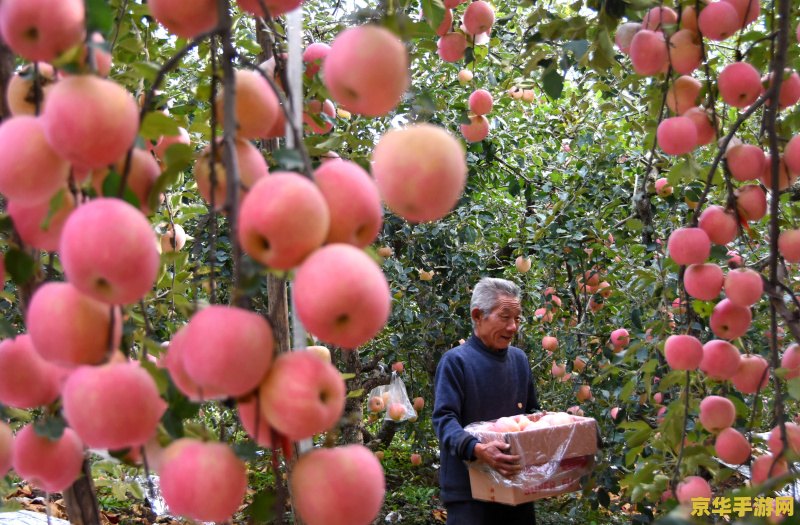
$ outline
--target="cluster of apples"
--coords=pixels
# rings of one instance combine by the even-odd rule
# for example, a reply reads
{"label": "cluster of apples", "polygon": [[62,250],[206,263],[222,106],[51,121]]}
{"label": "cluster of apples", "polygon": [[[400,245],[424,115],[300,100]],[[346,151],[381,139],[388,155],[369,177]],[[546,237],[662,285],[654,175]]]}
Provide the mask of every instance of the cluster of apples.
{"label": "cluster of apples", "polygon": [[444,17],[436,32],[439,37],[437,44],[437,51],[440,58],[447,62],[456,62],[464,58],[465,52],[470,42],[474,45],[480,45],[489,41],[489,34],[495,19],[495,12],[491,4],[482,0],[477,0],[470,2],[463,14],[461,29],[453,32],[453,14],[452,10],[467,0],[444,0],[445,9]]}
{"label": "cluster of apples", "polygon": [[532,418],[526,414],[522,414],[506,417],[502,417],[493,422],[484,424],[485,430],[493,432],[517,432],[534,430],[549,427],[572,424],[574,420],[570,414],[560,412],[556,413],[546,413],[538,417]]}
{"label": "cluster of apples", "polygon": [[[757,19],[760,13],[759,1],[739,0],[721,0],[704,6],[698,14],[693,6],[683,7],[679,18],[677,13],[669,7],[655,7],[648,12],[641,23],[631,22],[619,26],[616,36],[617,47],[630,56],[634,70],[640,75],[649,76],[665,73],[670,68],[681,76],[674,81],[667,94],[667,104],[675,116],[662,120],[657,131],[657,141],[662,150],[669,155],[680,155],[688,153],[697,147],[711,143],[716,137],[716,131],[706,109],[697,104],[702,89],[700,81],[690,75],[700,66],[702,58],[701,37],[716,41],[725,40]],[[754,67],[746,62],[736,62],[724,67],[717,80],[717,87],[722,100],[733,107],[745,108],[754,102],[772,82],[768,76],[762,77]],[[781,109],[794,105],[800,98],[800,78],[795,71],[787,71],[778,97]],[[747,180],[769,177],[768,169],[754,157],[746,167]]]}
{"label": "cluster of apples", "polygon": [[604,299],[608,299],[613,294],[613,289],[608,281],[601,280],[601,270],[597,268],[592,269],[584,272],[583,276],[577,279],[578,290],[581,294],[585,293],[590,295],[587,307],[592,313],[597,313],[605,306]]}
{"label": "cluster of apples", "polygon": [[[386,391],[379,396],[371,396],[367,403],[368,410],[372,414],[376,414],[385,411],[387,416],[394,422],[399,422],[403,420],[408,412],[405,404],[401,402],[392,399],[390,392]],[[424,398],[420,397],[415,397],[412,402],[415,413],[419,414],[424,407],[425,403]],[[415,422],[418,416],[414,416],[409,419],[410,422]]]}
{"label": "cluster of apples", "polygon": [[469,97],[468,102],[470,113],[469,118],[471,123],[467,124],[463,123],[460,125],[461,133],[468,142],[478,142],[485,139],[489,135],[490,124],[485,115],[492,111],[493,103],[493,97],[487,90],[481,89],[476,89]]}

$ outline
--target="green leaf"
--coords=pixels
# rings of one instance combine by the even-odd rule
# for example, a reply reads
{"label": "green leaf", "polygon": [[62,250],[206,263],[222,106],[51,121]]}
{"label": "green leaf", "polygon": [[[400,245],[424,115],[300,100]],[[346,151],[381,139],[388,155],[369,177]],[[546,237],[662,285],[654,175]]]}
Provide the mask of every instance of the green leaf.
{"label": "green leaf", "polygon": [[268,488],[266,488],[254,494],[252,502],[245,510],[245,514],[251,518],[254,523],[259,524],[272,523],[274,516],[274,508],[276,500],[276,496],[274,492]]}
{"label": "green leaf", "polygon": [[[102,192],[104,196],[108,197],[117,198],[122,181],[122,175],[111,169],[103,181]],[[134,206],[134,207],[138,209],[141,203],[136,195],[131,188],[127,183],[123,195],[123,200]]]}
{"label": "green leaf", "polygon": [[422,0],[423,16],[430,27],[435,31],[441,24],[444,18],[445,8],[442,0]]}
{"label": "green leaf", "polygon": [[66,426],[65,420],[59,416],[52,416],[39,420],[34,423],[34,430],[37,435],[48,438],[52,440],[56,440],[60,439]]}
{"label": "green leaf", "polygon": [[54,215],[60,211],[64,204],[67,189],[63,189],[58,192],[50,199],[48,211],[47,215],[40,225],[40,229],[44,231],[48,231],[50,222]]}
{"label": "green leaf", "polygon": [[358,390],[354,390],[347,393],[347,398],[357,398],[363,395],[364,391],[364,389],[356,389]]}
{"label": "green leaf", "polygon": [[564,84],[564,79],[555,68],[549,70],[543,75],[542,80],[543,88],[546,94],[553,99],[559,99],[562,93]]}
{"label": "green leaf", "polygon": [[173,118],[159,111],[151,111],[145,115],[139,131],[139,134],[146,139],[151,139],[155,140],[162,136],[172,136],[179,135],[179,125]]}
{"label": "green leaf", "polygon": [[290,149],[282,148],[273,152],[273,156],[277,162],[280,170],[289,171],[298,171],[304,169],[304,164],[300,152],[295,149]]}
{"label": "green leaf", "polygon": [[580,61],[585,54],[588,50],[589,46],[589,42],[586,40],[574,40],[564,44],[564,48],[572,51],[574,55],[576,60]]}
{"label": "green leaf", "polygon": [[88,34],[94,31],[98,31],[105,35],[109,35],[114,22],[114,13],[110,6],[110,2],[106,0],[85,0],[86,20]]}
{"label": "green leaf", "polygon": [[13,282],[19,285],[23,284],[29,281],[34,274],[35,267],[33,258],[27,253],[15,248],[11,248],[5,255],[5,263],[6,269],[10,275]]}
{"label": "green leaf", "polygon": [[796,400],[800,400],[800,377],[791,379],[787,383],[787,389],[789,394],[792,398]]}
{"label": "green leaf", "polygon": [[259,448],[257,444],[250,440],[246,440],[246,441],[235,443],[232,448],[235,454],[244,461],[256,461],[258,458],[258,452]]}

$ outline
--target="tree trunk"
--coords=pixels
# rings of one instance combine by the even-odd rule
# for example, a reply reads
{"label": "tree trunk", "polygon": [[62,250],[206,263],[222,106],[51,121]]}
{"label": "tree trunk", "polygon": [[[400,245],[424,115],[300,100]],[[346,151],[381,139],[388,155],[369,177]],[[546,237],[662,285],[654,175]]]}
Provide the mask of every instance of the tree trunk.
{"label": "tree trunk", "polygon": [[82,470],[82,475],[73,483],[74,484],[62,493],[70,523],[76,525],[101,525],[99,509],[88,460],[84,459]]}

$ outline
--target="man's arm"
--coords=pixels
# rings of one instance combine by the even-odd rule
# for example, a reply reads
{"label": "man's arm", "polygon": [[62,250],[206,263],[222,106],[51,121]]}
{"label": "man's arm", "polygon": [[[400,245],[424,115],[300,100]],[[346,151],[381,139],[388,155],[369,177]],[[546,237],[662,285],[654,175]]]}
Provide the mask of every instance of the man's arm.
{"label": "man's arm", "polygon": [[437,368],[435,379],[435,400],[432,418],[433,425],[441,447],[463,460],[474,460],[474,449],[479,440],[464,430],[461,421],[462,406],[464,397],[463,384],[464,379],[462,370],[445,353]]}

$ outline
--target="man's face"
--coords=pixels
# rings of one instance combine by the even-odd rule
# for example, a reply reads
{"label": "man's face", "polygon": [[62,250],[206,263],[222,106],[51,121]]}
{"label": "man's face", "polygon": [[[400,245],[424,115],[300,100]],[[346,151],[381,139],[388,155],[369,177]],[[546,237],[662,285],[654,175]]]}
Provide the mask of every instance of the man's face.
{"label": "man's face", "polygon": [[488,315],[484,315],[479,309],[473,309],[471,315],[475,322],[475,334],[490,350],[500,350],[508,347],[519,328],[521,309],[520,300],[509,296],[500,296],[494,308]]}

